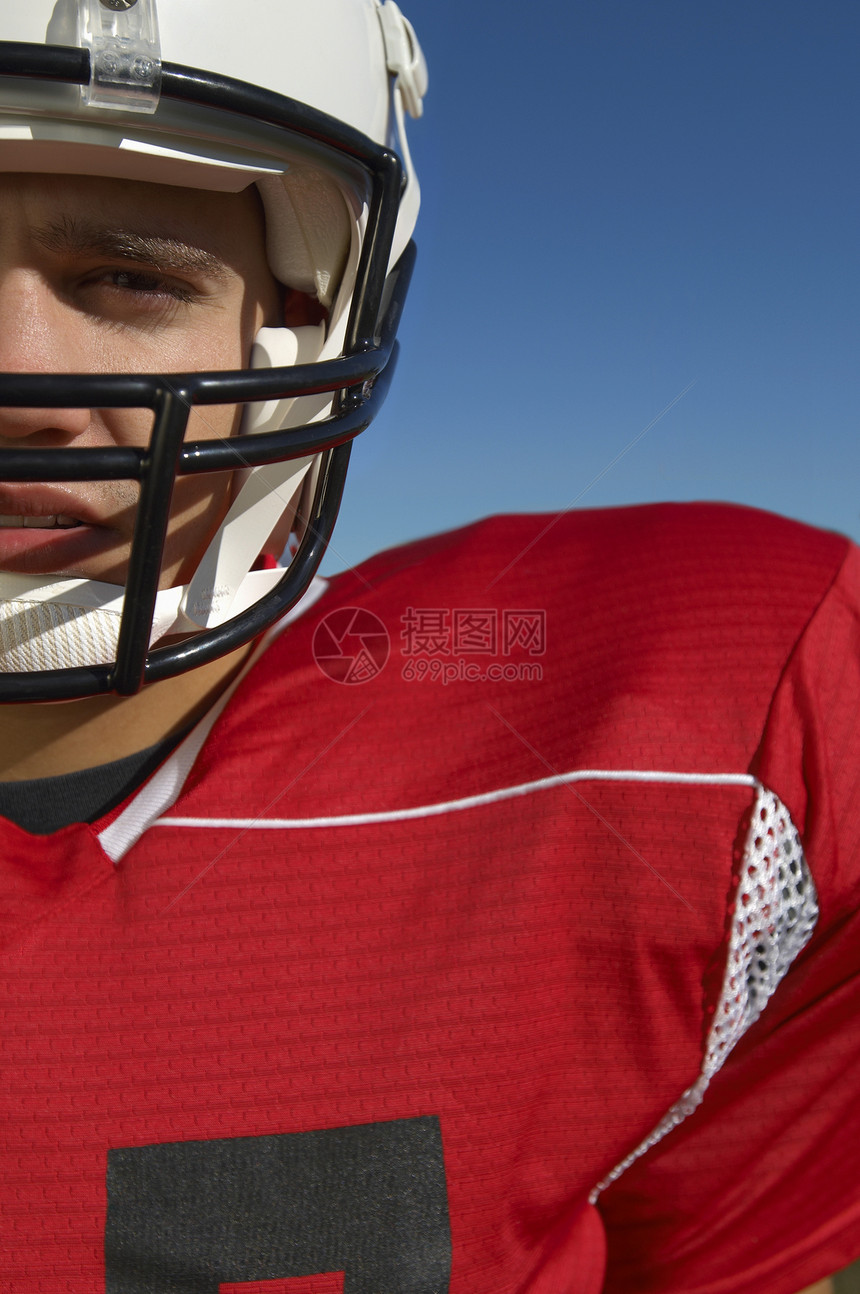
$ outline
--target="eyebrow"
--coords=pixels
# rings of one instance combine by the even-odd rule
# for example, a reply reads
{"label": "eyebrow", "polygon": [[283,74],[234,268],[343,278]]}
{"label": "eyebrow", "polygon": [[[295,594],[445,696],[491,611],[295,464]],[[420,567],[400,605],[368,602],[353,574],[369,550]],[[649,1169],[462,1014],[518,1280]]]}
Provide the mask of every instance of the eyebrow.
{"label": "eyebrow", "polygon": [[219,258],[211,253],[175,238],[143,234],[130,230],[99,225],[85,220],[66,216],[32,230],[36,242],[47,250],[63,254],[93,254],[145,264],[159,270],[180,272],[189,271],[202,271],[220,280],[228,278],[227,268]]}

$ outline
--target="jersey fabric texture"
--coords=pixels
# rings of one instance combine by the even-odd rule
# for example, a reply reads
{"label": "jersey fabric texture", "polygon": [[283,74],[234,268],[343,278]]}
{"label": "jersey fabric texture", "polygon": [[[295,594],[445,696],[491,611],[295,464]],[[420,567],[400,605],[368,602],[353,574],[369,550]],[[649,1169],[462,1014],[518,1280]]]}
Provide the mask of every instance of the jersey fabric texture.
{"label": "jersey fabric texture", "polygon": [[858,552],[845,539],[750,510],[718,505],[664,506],[496,520],[389,552],[336,579],[274,639],[224,700],[127,801],[101,820],[38,837],[2,823],[4,1117],[0,1289],[12,1292],[347,1294],[792,1294],[860,1254],[858,1065],[860,1061]]}

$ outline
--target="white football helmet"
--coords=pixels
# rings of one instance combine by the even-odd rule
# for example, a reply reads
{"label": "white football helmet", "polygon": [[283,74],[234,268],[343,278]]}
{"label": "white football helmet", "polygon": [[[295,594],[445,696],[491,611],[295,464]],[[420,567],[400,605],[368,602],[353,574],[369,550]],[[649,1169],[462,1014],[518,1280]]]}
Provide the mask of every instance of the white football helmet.
{"label": "white football helmet", "polygon": [[[150,444],[146,449],[0,448],[0,480],[52,482],[115,478],[140,481],[140,501],[125,588],[83,579],[0,573],[0,701],[61,699],[114,691],[122,694],[217,657],[252,639],[301,598],[319,564],[337,514],[352,438],[367,426],[382,402],[393,369],[394,339],[411,268],[419,192],[404,132],[404,113],[419,116],[428,75],[415,33],[393,0],[251,0],[243,7],[221,0],[28,0],[5,7],[0,22],[0,171],[92,175],[234,193],[256,184],[265,211],[268,266],[282,284],[317,298],[326,315],[318,326],[263,328],[247,369],[228,373],[0,374],[0,407],[145,408],[154,412]],[[179,588],[157,588],[175,475],[226,470],[235,472],[232,505],[190,580]],[[228,440],[186,441],[189,410],[204,404],[246,405],[239,434]],[[262,553],[282,550],[291,527],[302,537],[287,570],[254,570]]]}

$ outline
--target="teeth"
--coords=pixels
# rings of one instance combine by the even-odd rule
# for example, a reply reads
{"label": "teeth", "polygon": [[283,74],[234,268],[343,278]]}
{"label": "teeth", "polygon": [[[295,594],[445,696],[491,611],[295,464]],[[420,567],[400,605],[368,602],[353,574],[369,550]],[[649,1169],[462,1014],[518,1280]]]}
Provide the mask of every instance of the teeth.
{"label": "teeth", "polygon": [[0,515],[0,528],[36,528],[40,529],[71,528],[82,524],[75,519],[67,515],[59,514],[54,516],[37,517],[13,515]]}

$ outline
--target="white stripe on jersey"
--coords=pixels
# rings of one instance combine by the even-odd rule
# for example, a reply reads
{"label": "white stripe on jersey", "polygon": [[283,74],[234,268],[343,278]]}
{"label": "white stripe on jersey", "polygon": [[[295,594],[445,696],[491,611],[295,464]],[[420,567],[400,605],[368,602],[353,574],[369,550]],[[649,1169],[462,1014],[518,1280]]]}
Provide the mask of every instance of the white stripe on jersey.
{"label": "white stripe on jersey", "polygon": [[718,774],[670,772],[645,770],[577,770],[458,799],[398,809],[312,818],[210,818],[167,816],[158,818],[152,825],[166,827],[283,830],[330,828],[368,825],[421,819],[483,806],[581,781],[623,781],[709,785],[734,785],[761,788],[756,778],[747,774]]}

